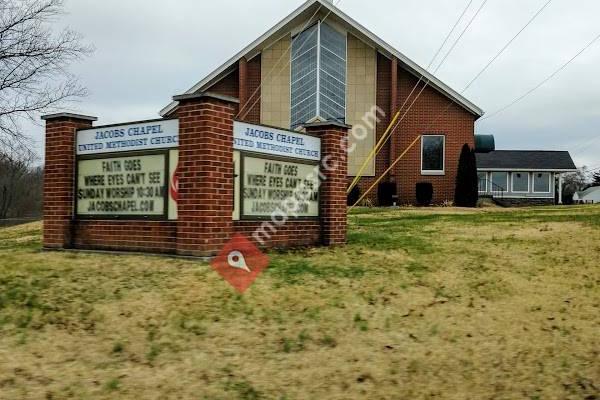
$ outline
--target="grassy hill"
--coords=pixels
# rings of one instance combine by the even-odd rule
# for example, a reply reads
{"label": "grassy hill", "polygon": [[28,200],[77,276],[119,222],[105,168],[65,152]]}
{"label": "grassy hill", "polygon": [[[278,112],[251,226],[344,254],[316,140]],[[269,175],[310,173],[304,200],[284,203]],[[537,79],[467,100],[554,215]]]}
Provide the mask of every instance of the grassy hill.
{"label": "grassy hill", "polygon": [[348,399],[352,398],[409,399],[596,399],[600,392],[600,207],[582,207],[509,210],[408,209],[404,210],[361,209],[350,216],[349,246],[332,250],[324,248],[269,254],[272,264],[242,297],[204,262],[163,257],[40,251],[41,223],[0,229],[0,399]]}

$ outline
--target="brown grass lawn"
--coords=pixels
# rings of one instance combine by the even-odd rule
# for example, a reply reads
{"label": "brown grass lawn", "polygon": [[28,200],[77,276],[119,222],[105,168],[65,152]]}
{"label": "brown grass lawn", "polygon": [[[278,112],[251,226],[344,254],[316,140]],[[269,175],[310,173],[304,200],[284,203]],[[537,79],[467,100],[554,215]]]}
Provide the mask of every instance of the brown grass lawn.
{"label": "brown grass lawn", "polygon": [[583,207],[512,210],[459,210],[455,209],[359,210],[350,216],[349,246],[332,250],[324,248],[271,254],[271,266],[243,296],[238,295],[204,262],[171,258],[40,251],[40,223],[0,229],[0,399],[557,399],[600,399],[600,207]]}

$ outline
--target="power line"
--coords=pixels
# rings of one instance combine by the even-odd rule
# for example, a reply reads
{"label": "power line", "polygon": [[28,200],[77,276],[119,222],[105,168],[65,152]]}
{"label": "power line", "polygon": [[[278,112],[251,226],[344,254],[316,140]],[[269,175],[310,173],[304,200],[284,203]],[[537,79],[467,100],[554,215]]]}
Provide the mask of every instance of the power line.
{"label": "power line", "polygon": [[463,91],[466,91],[493,63],[496,59],[500,57],[504,52],[521,34],[547,7],[553,0],[548,0],[517,33],[517,34],[512,37],[506,44],[488,63],[467,85]]}
{"label": "power line", "polygon": [[[525,26],[514,35],[486,65],[465,87],[459,94],[463,94],[491,65],[516,39],[541,13],[549,4],[553,0],[550,0],[541,7],[525,25]],[[389,167],[375,182],[351,208],[360,202],[376,185],[400,160],[416,143],[422,136],[420,133],[411,144],[407,148]],[[433,122],[430,123],[426,129],[427,132],[437,121],[442,116],[446,113],[455,102],[457,100],[452,99],[442,112],[437,115]],[[424,89],[418,94],[420,95]],[[414,101],[411,106],[414,104]]]}
{"label": "power line", "polygon": [[[552,0],[548,0],[529,20],[490,60],[484,67],[465,87],[460,93],[462,94],[472,86],[483,74],[504,52],[521,34],[548,6]],[[393,132],[402,121],[428,85],[430,81],[428,81],[421,90],[402,117],[394,126],[391,132]],[[485,0],[467,26],[467,29],[484,5],[486,2]],[[349,189],[350,190],[357,184],[360,177],[355,177]],[[441,66],[440,64],[433,73],[437,72]],[[448,52],[442,61],[443,62],[448,55]],[[456,44],[456,41],[454,45],[450,50],[451,51]],[[459,38],[464,34],[465,30],[463,32]],[[449,108],[448,106],[444,112]],[[381,150],[379,149],[377,153]]]}
{"label": "power line", "polygon": [[[429,78],[427,81],[399,120],[397,120],[404,107],[424,77],[423,73],[417,82],[413,87],[400,108],[397,112],[373,150],[364,161],[356,175],[347,190],[348,194],[358,183],[364,170],[373,157],[376,157],[396,129],[430,83]],[[484,0],[482,3],[443,58],[433,73],[436,73],[446,60],[458,43],[462,38],[482,9],[489,0]],[[427,67],[426,72],[430,68],[448,40],[466,13],[473,1],[470,1],[449,33]]]}
{"label": "power line", "polygon": [[[437,51],[432,58],[426,69],[427,72],[431,66],[446,44],[454,31],[468,10],[472,4],[474,0],[470,0],[459,17],[456,22],[453,26],[450,31],[446,36],[444,40]],[[444,62],[445,58],[447,58],[449,51],[441,62],[442,63]],[[422,80],[423,75],[421,75]]]}
{"label": "power line", "polygon": [[[484,0],[470,20],[459,36],[455,41],[451,47],[447,52],[434,71],[434,75],[438,71],[452,52],[455,48],[475,19],[486,4],[488,0]],[[465,14],[467,9],[471,5],[472,1],[471,1],[455,25],[456,26]]]}
{"label": "power line", "polygon": [[578,144],[570,150],[573,151],[574,156],[575,155],[580,154],[587,150],[589,146],[600,140],[600,136],[597,136],[589,140],[577,142],[580,144]]}
{"label": "power line", "polygon": [[596,42],[600,39],[600,34],[599,34],[573,57],[565,63],[534,87],[505,106],[485,117],[480,120],[488,119],[493,117],[504,111],[520,101],[538,89],[552,79],[569,65]]}

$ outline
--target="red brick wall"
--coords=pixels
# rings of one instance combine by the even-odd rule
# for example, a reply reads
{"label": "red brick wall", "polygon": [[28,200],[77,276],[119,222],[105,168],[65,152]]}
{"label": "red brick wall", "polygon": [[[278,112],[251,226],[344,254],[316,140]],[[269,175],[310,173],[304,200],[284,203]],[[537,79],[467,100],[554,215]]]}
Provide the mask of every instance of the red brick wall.
{"label": "red brick wall", "polygon": [[238,98],[239,94],[238,68],[230,73],[220,81],[216,83],[210,88],[206,91],[232,97]]}
{"label": "red brick wall", "polygon": [[[274,228],[272,232],[268,227],[262,230],[271,236],[265,241],[263,247],[272,248],[298,247],[321,244],[326,245],[338,245],[346,243],[346,228],[347,224],[346,211],[346,201],[347,155],[342,145],[349,132],[346,127],[326,124],[316,124],[312,127],[307,127],[307,132],[319,136],[322,141],[322,154],[327,158],[321,169],[323,177],[320,188],[320,194],[321,210],[319,219],[312,219],[289,220],[283,225],[279,226],[267,220]],[[266,221],[235,221],[234,230],[245,235],[259,245],[253,238],[254,232],[261,229],[261,225]]]}
{"label": "red brick wall", "polygon": [[44,192],[44,214],[43,247],[48,248],[69,248],[136,251],[149,251],[159,253],[166,253],[175,251],[176,227],[175,222],[159,221],[80,220],[74,220],[75,144],[76,130],[93,126],[89,121],[72,118],[47,119],[46,126],[46,140]]}
{"label": "red brick wall", "polygon": [[261,104],[260,98],[261,92],[260,88],[261,82],[261,56],[259,55],[247,62],[247,72],[246,83],[248,94],[248,102],[240,118],[241,119],[250,123],[260,124]]}
{"label": "red brick wall", "polygon": [[233,129],[234,103],[210,97],[199,97],[180,101],[176,114],[179,119],[179,183],[177,241],[177,253],[182,255],[205,256],[216,254],[232,235],[232,218],[234,185],[233,178]]}
{"label": "red brick wall", "polygon": [[[232,221],[233,197],[233,159],[232,138],[234,102],[213,97],[200,95],[181,101],[176,111],[179,121],[179,184],[178,221],[110,220],[73,220],[75,158],[74,153],[76,128],[90,127],[90,122],[74,121],[48,121],[46,165],[44,247],[49,248],[70,248],[160,253],[199,256],[211,256],[216,254],[235,232],[244,234],[251,239],[255,230],[260,228],[264,221]],[[345,243],[346,233],[345,181],[347,170],[346,155],[340,143],[347,134],[347,127],[323,125],[313,130],[322,138],[324,156],[328,154],[329,165],[335,164],[338,168],[323,172],[326,178],[321,187],[321,219],[290,220],[281,226],[273,224],[276,229],[264,243],[265,248],[279,248],[308,246],[322,244],[331,245]]]}
{"label": "red brick wall", "polygon": [[[400,204],[416,204],[415,186],[417,182],[432,182],[434,190],[433,202],[438,204],[454,198],[454,188],[461,147],[466,143],[474,146],[474,128],[475,116],[456,104],[451,105],[445,113],[444,111],[452,101],[431,87],[427,87],[423,92],[395,131],[397,146],[393,153],[400,155],[418,135],[426,133],[441,134],[446,135],[446,170],[444,176],[422,176],[420,168],[421,159],[419,142],[407,153],[392,172],[392,177],[396,182]],[[378,53],[377,105],[386,111],[390,109],[391,89],[391,61]],[[399,66],[398,73],[398,105],[402,105],[418,80]],[[389,165],[389,148],[384,147],[376,159],[376,175],[380,176]],[[387,127],[391,116],[389,115],[377,125],[377,141]],[[361,179],[359,186],[363,194],[373,182],[374,178],[366,177]],[[402,116],[419,92],[423,84],[416,89],[399,116]],[[377,191],[376,186],[367,198],[376,203]],[[386,176],[381,182],[388,181]]]}
{"label": "red brick wall", "polygon": [[[394,137],[387,142],[377,156],[375,162],[375,177],[363,177],[358,184],[363,194],[387,168],[392,160],[390,155],[400,155],[417,135],[424,133],[442,133],[446,135],[446,174],[442,176],[421,176],[420,171],[420,141],[381,182],[396,182],[399,204],[412,204],[416,203],[415,184],[422,181],[432,183],[434,187],[434,203],[441,203],[447,200],[453,200],[455,179],[460,149],[464,143],[474,146],[474,127],[475,117],[463,108],[455,104],[429,129],[430,124],[441,114],[451,101],[429,86],[423,92],[395,132]],[[239,119],[253,123],[260,123],[260,55],[247,62],[244,72],[240,68],[209,90],[215,92],[236,97],[240,95],[240,82],[245,82],[245,96],[255,96],[246,100],[246,106],[241,109]],[[386,115],[376,127],[376,142],[383,135],[395,111],[391,112],[392,90],[392,61],[378,53],[377,66],[377,89],[376,100],[379,107],[386,111]],[[397,74],[397,106],[402,105],[418,80],[398,65]],[[365,198],[377,205],[377,186]],[[404,108],[406,110],[422,86],[416,89]],[[238,83],[233,82],[238,74]],[[352,178],[348,178],[346,182],[351,183]],[[395,148],[390,148],[393,141]]]}
{"label": "red brick wall", "polygon": [[[466,143],[474,147],[474,130],[475,116],[458,105],[454,104],[448,107],[452,102],[433,88],[427,87],[413,106],[400,125],[399,136],[400,153],[406,149],[420,133],[441,134],[446,135],[445,176],[421,176],[421,148],[420,141],[414,146],[396,166],[399,200],[401,204],[412,204],[416,202],[415,186],[417,182],[432,182],[434,191],[433,202],[438,204],[448,200],[453,202],[458,164],[461,148]],[[399,96],[402,104],[418,80],[402,69],[399,74]],[[412,102],[414,97],[418,94],[423,84],[415,91],[408,104]]]}
{"label": "red brick wall", "polygon": [[[265,241],[265,248],[290,248],[317,245],[321,243],[321,239],[320,232],[321,228],[318,219],[312,220],[301,220],[289,222],[284,225],[276,227],[276,231],[270,235],[269,239]],[[234,230],[239,233],[243,234],[248,238],[254,242],[257,246],[262,247],[256,240],[253,240],[253,234],[256,230],[261,228],[262,221],[234,221]]]}
{"label": "red brick wall", "polygon": [[308,133],[321,137],[321,148],[323,157],[320,172],[323,177],[320,188],[321,211],[320,215],[322,232],[321,234],[323,245],[340,245],[346,243],[347,222],[346,191],[347,171],[347,155],[345,146],[347,142],[348,128],[331,124],[315,124],[306,128]]}
{"label": "red brick wall", "polygon": [[72,223],[74,204],[75,139],[76,129],[92,127],[91,121],[65,117],[46,120],[46,137],[45,156],[46,166],[44,172],[44,194],[43,211],[44,217],[43,246],[47,248],[68,248],[72,246]]}
{"label": "red brick wall", "polygon": [[161,253],[175,253],[176,246],[177,225],[175,221],[123,221],[101,220],[80,220],[75,222],[73,247],[81,249],[92,249]]}
{"label": "red brick wall", "polygon": [[242,59],[239,62],[239,67],[208,89],[207,92],[216,93],[240,99],[240,104],[235,106],[235,112],[236,118],[250,123],[260,124],[260,98],[261,92],[260,88],[261,82],[261,57],[260,54],[249,61]]}
{"label": "red brick wall", "polygon": [[[240,91],[239,88],[239,68],[237,68],[231,72],[221,80],[216,83],[206,91],[209,92],[231,97],[235,98],[239,98]],[[234,104],[234,113],[237,114],[239,110],[239,104]]]}

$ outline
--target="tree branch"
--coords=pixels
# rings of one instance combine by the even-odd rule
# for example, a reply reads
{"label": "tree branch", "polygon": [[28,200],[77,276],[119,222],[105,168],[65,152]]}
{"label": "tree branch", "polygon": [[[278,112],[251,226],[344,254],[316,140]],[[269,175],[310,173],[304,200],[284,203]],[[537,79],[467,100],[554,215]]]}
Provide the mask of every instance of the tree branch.
{"label": "tree branch", "polygon": [[86,95],[86,91],[67,70],[68,65],[83,58],[93,51],[91,47],[82,45],[80,35],[67,29],[54,33],[51,28],[52,21],[62,13],[63,0],[0,0],[0,143],[13,140],[23,141],[25,137],[19,126],[19,119],[24,118],[33,119],[37,114],[51,112],[69,102]]}

